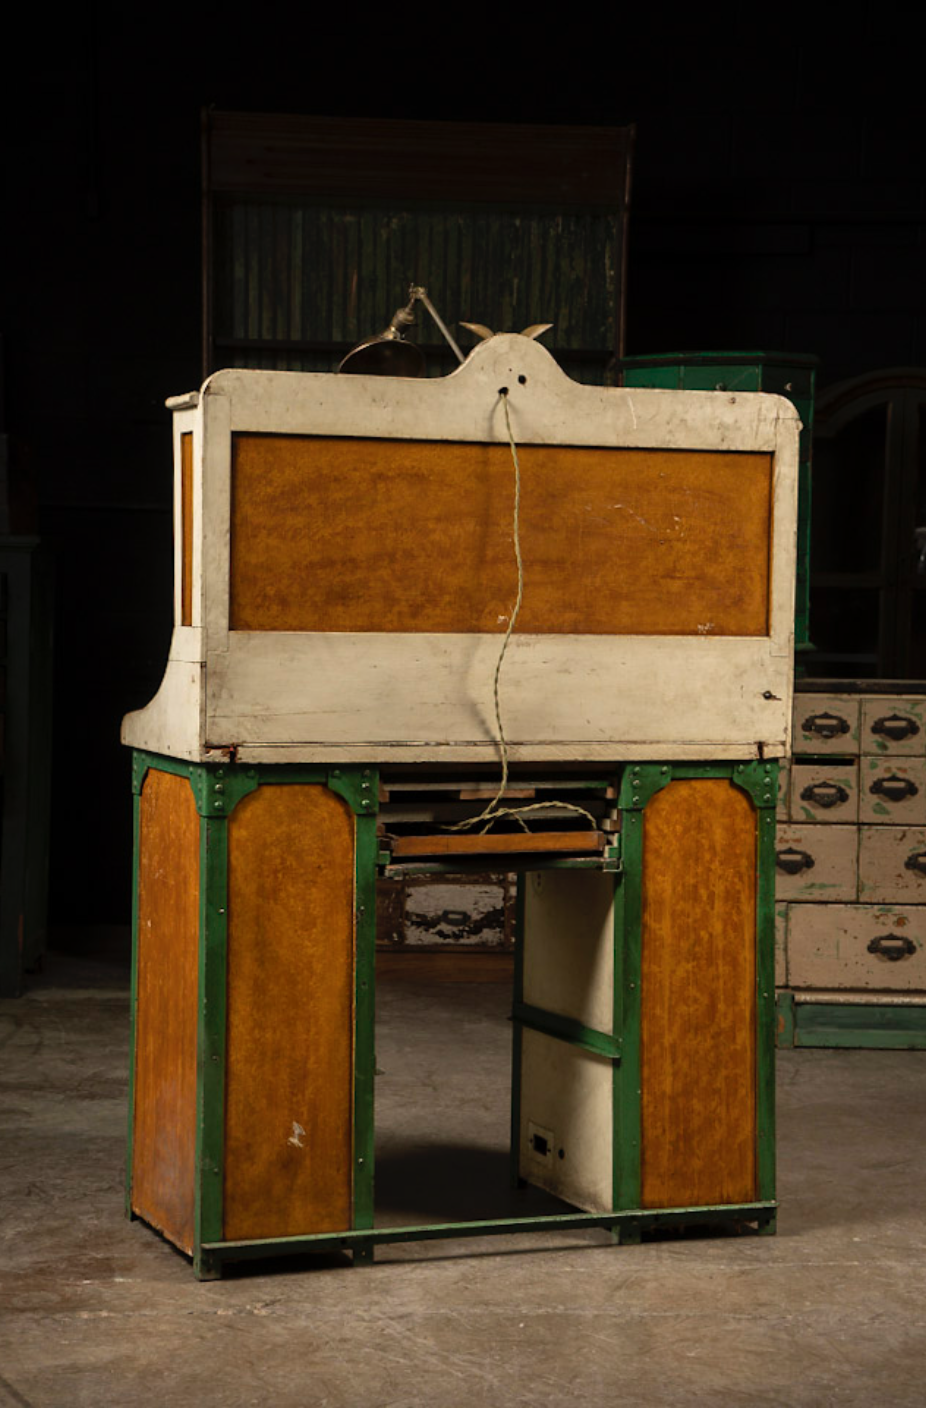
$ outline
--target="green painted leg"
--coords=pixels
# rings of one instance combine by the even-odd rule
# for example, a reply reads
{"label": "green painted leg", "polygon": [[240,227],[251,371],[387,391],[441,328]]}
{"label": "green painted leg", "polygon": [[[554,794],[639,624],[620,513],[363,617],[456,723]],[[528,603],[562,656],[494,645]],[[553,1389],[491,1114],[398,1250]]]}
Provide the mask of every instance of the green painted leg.
{"label": "green painted leg", "polygon": [[639,1245],[641,1241],[641,1230],[638,1223],[623,1222],[612,1227],[611,1232],[612,1242],[616,1245],[628,1246],[633,1245]]}
{"label": "green painted leg", "polygon": [[371,1243],[364,1246],[355,1246],[352,1251],[352,1263],[354,1267],[373,1265],[375,1246]]}
{"label": "green painted leg", "polygon": [[777,1214],[772,1214],[768,1219],[758,1224],[758,1234],[764,1236],[774,1236],[777,1232]]}
{"label": "green painted leg", "polygon": [[208,1252],[201,1251],[194,1254],[193,1263],[194,1273],[199,1281],[205,1281],[221,1280],[222,1276],[222,1263],[220,1258],[216,1258]]}

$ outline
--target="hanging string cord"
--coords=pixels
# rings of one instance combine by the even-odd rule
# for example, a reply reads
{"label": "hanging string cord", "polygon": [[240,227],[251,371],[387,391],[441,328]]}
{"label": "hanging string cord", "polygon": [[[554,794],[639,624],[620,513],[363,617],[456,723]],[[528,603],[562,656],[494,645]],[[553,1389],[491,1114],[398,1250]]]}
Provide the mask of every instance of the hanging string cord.
{"label": "hanging string cord", "polygon": [[510,639],[519,616],[523,598],[524,576],[520,539],[521,471],[510,418],[507,387],[498,392],[503,406],[508,437],[514,468],[515,485],[513,515],[513,540],[517,570],[517,595],[495,668],[493,691],[497,734],[501,752],[502,774],[497,792],[486,808],[478,815],[447,827],[446,830],[465,830],[485,821],[480,834],[485,834],[497,818],[509,817],[516,821],[525,832],[530,830],[522,818],[526,814],[551,809],[566,810],[577,813],[588,819],[594,827],[597,823],[591,813],[573,804],[556,801],[542,802],[520,807],[501,807],[499,804],[506,791],[509,769],[508,745],[502,721],[499,688],[501,670]]}

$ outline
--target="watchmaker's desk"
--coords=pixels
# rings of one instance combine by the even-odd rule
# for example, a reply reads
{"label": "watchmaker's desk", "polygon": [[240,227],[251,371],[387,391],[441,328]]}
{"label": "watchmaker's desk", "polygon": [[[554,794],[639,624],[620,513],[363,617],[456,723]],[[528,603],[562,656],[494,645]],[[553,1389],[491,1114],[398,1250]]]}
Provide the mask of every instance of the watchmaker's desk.
{"label": "watchmaker's desk", "polygon": [[[631,1240],[657,1222],[774,1224],[773,985],[774,824],[778,760],[789,750],[798,426],[791,403],[770,395],[592,388],[571,382],[535,342],[505,334],[480,345],[451,377],[429,380],[221,371],[190,396],[175,398],[175,631],[160,693],[124,723],[123,740],[133,748],[136,833],[133,1087],[127,1208],[193,1256],[199,1275],[218,1275],[225,1260],[341,1246],[368,1260],[377,1242],[448,1234],[447,1228],[373,1228],[375,887],[377,874],[502,869],[522,872],[514,1005],[513,1158],[515,1172],[575,1207],[567,1217],[456,1225],[456,1233],[591,1221]],[[481,835],[452,829],[452,819],[482,811],[502,776],[492,681],[519,582],[514,550],[515,470],[505,417],[506,400],[519,463],[523,605],[500,672],[501,705],[514,805],[536,808]]]}

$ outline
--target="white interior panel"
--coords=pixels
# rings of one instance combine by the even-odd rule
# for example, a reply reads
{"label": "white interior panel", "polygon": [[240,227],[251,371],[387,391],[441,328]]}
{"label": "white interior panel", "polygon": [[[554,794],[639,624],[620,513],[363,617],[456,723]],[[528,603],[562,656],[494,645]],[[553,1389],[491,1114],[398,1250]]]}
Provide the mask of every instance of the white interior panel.
{"label": "white interior panel", "polygon": [[596,871],[532,871],[525,877],[523,998],[527,1004],[567,1016],[598,1030],[613,1034],[613,949],[615,876]]}
{"label": "white interior panel", "polygon": [[[613,1208],[612,1173],[612,1062],[531,1029],[524,1029],[522,1043],[519,1170],[522,1178],[589,1212],[607,1212]],[[539,1131],[552,1137],[545,1155],[533,1146],[532,1135]]]}

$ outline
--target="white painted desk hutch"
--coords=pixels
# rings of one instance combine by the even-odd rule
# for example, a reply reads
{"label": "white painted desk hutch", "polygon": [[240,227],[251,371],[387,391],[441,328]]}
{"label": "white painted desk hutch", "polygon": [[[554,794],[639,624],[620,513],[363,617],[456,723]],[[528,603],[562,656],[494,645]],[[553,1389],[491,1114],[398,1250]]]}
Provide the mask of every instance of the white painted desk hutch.
{"label": "white painted desk hutch", "polygon": [[[151,704],[126,718],[122,740],[134,749],[136,844],[133,1082],[128,1207],[193,1257],[198,1275],[217,1276],[226,1260],[345,1247],[363,1262],[379,1241],[591,1222],[628,1241],[653,1224],[723,1221],[774,1229],[773,978],[774,827],[777,763],[790,748],[798,423],[790,402],[770,395],[595,388],[571,382],[536,342],[505,334],[480,344],[450,377],[429,380],[232,370],[215,373],[197,394],[175,398],[175,625],[164,682]],[[560,1215],[410,1229],[373,1226],[373,1008],[376,875],[463,869],[522,871],[513,1017],[512,1156],[514,1178],[541,1186],[570,1204]],[[519,588],[515,537],[523,560],[523,600],[498,679],[509,772],[494,820],[471,824],[497,794],[502,770],[492,681]]]}

